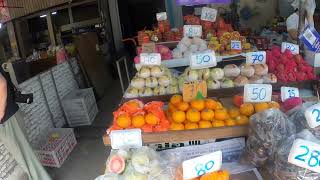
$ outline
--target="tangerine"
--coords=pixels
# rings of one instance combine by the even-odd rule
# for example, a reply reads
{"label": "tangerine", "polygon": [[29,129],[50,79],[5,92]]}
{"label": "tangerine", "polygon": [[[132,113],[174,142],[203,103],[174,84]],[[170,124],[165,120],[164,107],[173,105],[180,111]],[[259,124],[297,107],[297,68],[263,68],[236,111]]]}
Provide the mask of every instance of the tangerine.
{"label": "tangerine", "polygon": [[185,102],[180,102],[177,106],[178,110],[183,111],[187,111],[189,108],[189,103]]}
{"label": "tangerine", "polygon": [[145,124],[145,120],[143,115],[136,115],[132,117],[132,125],[136,128],[140,128],[144,126]]}
{"label": "tangerine", "polygon": [[250,103],[245,103],[241,105],[240,108],[240,112],[241,114],[246,116],[249,117],[254,113],[254,106]]}
{"label": "tangerine", "polygon": [[249,124],[249,118],[245,116],[241,115],[240,115],[236,117],[235,120],[238,125],[245,125]]}
{"label": "tangerine", "polygon": [[188,121],[193,122],[195,123],[200,121],[201,117],[200,112],[195,109],[189,109],[187,112],[186,116]]}
{"label": "tangerine", "polygon": [[173,95],[170,99],[170,103],[176,106],[177,105],[181,102],[182,102],[182,98],[183,99],[181,95]]}
{"label": "tangerine", "polygon": [[176,131],[179,130],[184,130],[184,125],[181,123],[171,123],[170,128],[170,130]]}
{"label": "tangerine", "polygon": [[160,120],[157,116],[152,113],[149,113],[145,116],[145,120],[147,124],[152,125],[157,125],[158,124]]}
{"label": "tangerine", "polygon": [[214,111],[210,109],[204,109],[201,113],[201,119],[205,121],[212,121],[214,117]]}
{"label": "tangerine", "polygon": [[199,128],[212,128],[212,123],[209,121],[200,121],[199,124]]}
{"label": "tangerine", "polygon": [[237,108],[233,108],[229,110],[229,114],[231,118],[235,118],[240,115],[239,109]]}
{"label": "tangerine", "polygon": [[205,108],[214,110],[216,108],[217,104],[217,102],[215,100],[211,99],[206,99],[205,102]]}
{"label": "tangerine", "polygon": [[224,120],[228,118],[229,117],[228,113],[226,109],[219,109],[215,111],[215,119],[218,120]]}
{"label": "tangerine", "polygon": [[216,109],[215,110],[223,109],[224,108],[221,102],[217,102]]}
{"label": "tangerine", "polygon": [[236,125],[236,121],[233,119],[227,119],[225,122],[226,125],[229,126],[235,126]]}
{"label": "tangerine", "polygon": [[260,112],[267,110],[269,107],[268,103],[262,102],[260,103],[256,103],[254,106],[255,110],[257,113]]}
{"label": "tangerine", "polygon": [[212,122],[212,126],[215,127],[224,127],[225,126],[225,122],[222,120],[216,120]]}
{"label": "tangerine", "polygon": [[268,103],[269,108],[274,108],[279,109],[280,108],[280,104],[278,102],[272,101]]}
{"label": "tangerine", "polygon": [[173,104],[169,103],[168,106],[168,111],[171,113],[175,112],[177,109]]}
{"label": "tangerine", "polygon": [[185,112],[183,111],[176,111],[172,113],[172,120],[177,123],[181,123],[185,121],[186,117]]}
{"label": "tangerine", "polygon": [[185,123],[185,129],[187,130],[196,129],[200,128],[199,127],[197,123],[186,122],[188,123]]}
{"label": "tangerine", "polygon": [[121,114],[123,115],[119,115],[116,120],[118,126],[122,128],[127,128],[131,126],[131,118],[126,114]]}
{"label": "tangerine", "polygon": [[205,104],[204,100],[200,99],[195,99],[197,100],[192,100],[191,103],[191,108],[193,108],[199,111],[201,111],[205,108]]}

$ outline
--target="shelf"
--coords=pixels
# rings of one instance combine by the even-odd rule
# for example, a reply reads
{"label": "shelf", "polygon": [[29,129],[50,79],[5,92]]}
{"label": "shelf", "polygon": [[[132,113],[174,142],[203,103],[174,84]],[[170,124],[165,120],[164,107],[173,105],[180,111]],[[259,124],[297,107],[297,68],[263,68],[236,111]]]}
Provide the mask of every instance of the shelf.
{"label": "shelf", "polygon": [[[235,126],[233,127],[223,127],[217,128],[201,129],[191,130],[177,131],[173,131],[154,133],[143,133],[142,136],[144,144],[160,143],[181,142],[185,141],[204,140],[214,139],[231,138],[236,137],[247,136],[248,134],[248,126]],[[103,141],[106,146],[110,146],[110,139],[108,135],[104,135],[103,137]]]}

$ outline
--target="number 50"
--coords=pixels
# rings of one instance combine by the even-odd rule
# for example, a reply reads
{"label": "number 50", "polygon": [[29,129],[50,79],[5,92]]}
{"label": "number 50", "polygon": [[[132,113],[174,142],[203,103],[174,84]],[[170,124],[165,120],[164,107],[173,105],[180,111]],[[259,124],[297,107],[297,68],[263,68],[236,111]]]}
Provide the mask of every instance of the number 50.
{"label": "number 50", "polygon": [[253,96],[252,95],[252,100],[259,100],[257,99],[261,100],[264,100],[266,97],[266,89],[264,88],[259,88],[261,89],[257,88],[253,88],[252,92]]}

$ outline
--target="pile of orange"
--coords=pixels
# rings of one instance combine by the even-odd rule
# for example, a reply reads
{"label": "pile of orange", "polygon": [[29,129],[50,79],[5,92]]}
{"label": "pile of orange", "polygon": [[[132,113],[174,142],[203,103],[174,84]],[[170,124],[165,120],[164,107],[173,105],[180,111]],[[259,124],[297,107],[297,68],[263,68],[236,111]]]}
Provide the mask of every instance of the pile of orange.
{"label": "pile of orange", "polygon": [[245,103],[240,105],[240,112],[241,114],[249,117],[255,113],[261,112],[266,110],[269,109],[274,108],[278,109],[280,108],[280,104],[276,102],[272,101],[271,102],[251,103]]}

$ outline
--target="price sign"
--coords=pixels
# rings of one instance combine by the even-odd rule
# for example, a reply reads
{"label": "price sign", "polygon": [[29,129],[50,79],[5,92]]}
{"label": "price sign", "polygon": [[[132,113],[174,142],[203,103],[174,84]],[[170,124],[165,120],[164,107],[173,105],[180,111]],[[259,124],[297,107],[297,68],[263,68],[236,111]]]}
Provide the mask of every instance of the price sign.
{"label": "price sign", "polygon": [[299,38],[309,49],[310,50],[314,52],[320,52],[320,35],[316,30],[315,28],[311,26],[307,26],[304,31],[304,32],[300,34]]}
{"label": "price sign", "polygon": [[216,9],[209,8],[207,7],[203,7],[202,9],[201,16],[201,20],[207,21],[214,22],[216,21],[217,11]]}
{"label": "price sign", "polygon": [[242,50],[242,48],[241,41],[231,41],[231,49],[234,50]]}
{"label": "price sign", "polygon": [[201,82],[184,83],[183,88],[183,99],[185,102],[189,102],[193,100],[194,99],[199,96],[206,97],[207,97],[207,86],[206,81],[199,81]]}
{"label": "price sign", "polygon": [[246,102],[250,102],[254,103],[259,102],[269,102],[271,101],[272,93],[272,86],[267,84],[248,84],[244,86],[244,101]]}
{"label": "price sign", "polygon": [[158,53],[141,53],[140,56],[140,64],[143,65],[151,66],[156,65],[161,65],[161,55]]}
{"label": "price sign", "polygon": [[111,143],[112,149],[131,148],[138,148],[142,147],[142,140],[141,133],[141,129],[132,129],[128,130],[117,130],[111,131],[110,136]]}
{"label": "price sign", "polygon": [[183,178],[186,179],[192,179],[206,174],[211,172],[216,171],[221,169],[222,161],[222,152],[220,151],[219,151],[206,155],[193,159],[189,160],[183,162]]}
{"label": "price sign", "polygon": [[299,54],[299,47],[298,45],[286,42],[283,42],[281,46],[281,51],[282,53],[287,49],[291,51],[293,55]]}
{"label": "price sign", "polygon": [[157,13],[156,15],[157,21],[163,21],[167,20],[167,13],[165,12],[160,12],[162,13]]}
{"label": "price sign", "polygon": [[200,69],[212,67],[216,66],[217,64],[215,53],[214,51],[205,51],[207,52],[196,53],[191,55],[190,64],[191,69]]}
{"label": "price sign", "polygon": [[313,142],[308,141],[300,139],[296,139],[293,144],[288,157],[288,162],[297,166],[308,169],[308,170],[320,173],[320,145]]}
{"label": "price sign", "polygon": [[246,53],[246,64],[266,64],[266,52],[264,51],[259,51],[257,52],[252,52]]}
{"label": "price sign", "polygon": [[142,46],[142,53],[155,53],[156,51],[156,46],[154,42],[149,42],[151,43],[143,43]]}
{"label": "price sign", "polygon": [[310,128],[314,128],[320,125],[320,103],[319,103],[317,104],[316,104],[306,109],[305,113],[305,117]]}
{"label": "price sign", "polygon": [[298,88],[290,87],[281,87],[281,98],[282,102],[283,102],[288,99],[295,97],[299,97],[299,90]]}
{"label": "price sign", "polygon": [[201,37],[202,35],[202,26],[200,25],[184,25],[184,36],[187,37]]}

